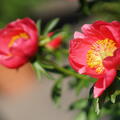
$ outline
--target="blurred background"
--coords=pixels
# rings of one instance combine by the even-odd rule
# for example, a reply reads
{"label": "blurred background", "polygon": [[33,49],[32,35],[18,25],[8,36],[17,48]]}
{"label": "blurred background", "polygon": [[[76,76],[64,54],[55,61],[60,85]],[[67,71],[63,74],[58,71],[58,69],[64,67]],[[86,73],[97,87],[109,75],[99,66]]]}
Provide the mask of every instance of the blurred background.
{"label": "blurred background", "polygon": [[[46,23],[54,18],[60,18],[60,21],[56,28],[60,28],[64,25],[66,24],[71,26],[70,30],[72,34],[75,30],[80,30],[81,25],[85,24],[86,23],[90,23],[96,20],[105,20],[107,21],[120,20],[120,0],[66,0],[1,0],[0,3],[0,26],[1,28],[5,26],[9,22],[19,18],[29,17],[36,21],[39,19],[42,19],[42,27],[43,29],[46,24]],[[22,100],[18,101],[14,101],[6,99],[1,98],[0,108],[3,119],[2,117],[0,120],[62,120],[72,120],[76,117],[77,111],[72,112],[68,110],[68,107],[78,96],[75,95],[74,92],[69,90],[68,83],[68,79],[66,79],[63,85],[62,98],[61,102],[60,109],[57,108],[52,101],[50,96],[51,94],[51,89],[53,85],[54,82],[47,79],[43,77],[38,83],[38,86],[34,89],[32,93],[27,96]],[[82,96],[87,96],[89,90],[85,89],[81,92],[81,93],[79,97]],[[109,119],[109,117],[106,118],[106,117],[101,120],[105,119]],[[76,119],[79,120],[84,120],[84,118],[82,119]],[[67,63],[67,59],[65,62]]]}
{"label": "blurred background", "polygon": [[[119,14],[120,14],[119,8],[120,6],[120,1],[118,0],[1,0],[0,15],[0,25],[2,28],[5,24],[18,18],[29,17],[30,17],[35,20],[41,19],[45,22],[46,22],[51,19],[56,17],[60,17],[61,19],[61,24],[70,23],[70,24],[74,22],[76,24],[79,22],[83,21],[85,15],[90,15],[88,16],[93,18],[92,19],[96,20],[100,19],[110,21],[117,19],[118,21],[120,18]],[[89,18],[88,20],[90,20]]]}

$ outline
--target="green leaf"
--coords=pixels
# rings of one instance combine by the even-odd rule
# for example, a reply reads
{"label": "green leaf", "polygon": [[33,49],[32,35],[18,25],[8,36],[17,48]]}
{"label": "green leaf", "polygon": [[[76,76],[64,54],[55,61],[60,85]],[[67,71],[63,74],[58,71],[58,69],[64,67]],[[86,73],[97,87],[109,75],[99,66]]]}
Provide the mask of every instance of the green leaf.
{"label": "green leaf", "polygon": [[43,35],[45,35],[49,33],[57,24],[59,22],[59,18],[55,18],[57,19],[54,19],[47,24],[43,33]]}
{"label": "green leaf", "polygon": [[97,115],[93,106],[92,106],[88,114],[88,120],[99,120],[99,116]]}
{"label": "green leaf", "polygon": [[56,32],[50,37],[51,39],[52,40],[59,36],[62,36],[63,39],[62,32]]}
{"label": "green leaf", "polygon": [[78,109],[82,109],[86,107],[87,103],[87,100],[85,99],[81,99],[76,101],[70,105],[70,110]]}
{"label": "green leaf", "polygon": [[108,98],[107,91],[105,91],[100,97],[96,99],[96,110],[95,110],[98,115],[99,115],[102,108],[108,100],[109,96]]}
{"label": "green leaf", "polygon": [[83,111],[82,110],[78,116],[77,116],[75,120],[87,120],[87,116],[85,112]]}
{"label": "green leaf", "polygon": [[43,37],[45,38],[41,39],[40,44],[39,42],[40,46],[43,46],[47,44],[51,39],[48,37]]}
{"label": "green leaf", "polygon": [[100,109],[99,98],[97,98],[96,101],[96,113],[99,114],[100,113]]}
{"label": "green leaf", "polygon": [[39,81],[41,78],[41,72],[34,63],[33,66],[37,75]]}
{"label": "green leaf", "polygon": [[[41,66],[39,62],[35,62],[33,65],[37,73],[38,77],[38,79],[40,75],[38,74],[43,73],[46,77],[47,75],[48,80],[49,79],[55,80],[54,79],[50,74],[46,72],[44,68]],[[40,72],[39,73],[39,71],[40,71]]]}
{"label": "green leaf", "polygon": [[117,96],[120,95],[120,90],[116,90],[115,93],[114,92],[111,96],[111,102],[114,103],[115,103],[116,99]]}
{"label": "green leaf", "polygon": [[[89,87],[90,84],[96,81],[95,80],[95,79],[88,76],[84,76],[84,78],[82,79],[76,79],[72,81],[71,82],[72,87],[74,88],[77,94],[77,96],[80,92],[82,88]],[[72,82],[73,82],[73,83],[72,84]]]}
{"label": "green leaf", "polygon": [[41,26],[42,20],[37,20],[36,27],[37,25],[38,32],[39,37],[41,33]]}
{"label": "green leaf", "polygon": [[61,78],[57,80],[56,81],[52,89],[52,95],[51,93],[52,100],[55,102],[53,103],[59,104],[62,90],[62,79],[64,78]]}

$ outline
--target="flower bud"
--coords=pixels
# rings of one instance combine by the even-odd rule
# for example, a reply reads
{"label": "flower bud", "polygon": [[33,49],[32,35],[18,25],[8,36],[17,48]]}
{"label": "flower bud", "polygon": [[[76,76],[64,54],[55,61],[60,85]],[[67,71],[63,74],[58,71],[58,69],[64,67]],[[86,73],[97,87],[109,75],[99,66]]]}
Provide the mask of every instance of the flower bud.
{"label": "flower bud", "polygon": [[[54,50],[58,48],[59,48],[62,43],[62,37],[63,36],[59,35],[46,44],[46,48],[48,48],[50,50]],[[55,33],[52,32],[47,35],[50,37]]]}

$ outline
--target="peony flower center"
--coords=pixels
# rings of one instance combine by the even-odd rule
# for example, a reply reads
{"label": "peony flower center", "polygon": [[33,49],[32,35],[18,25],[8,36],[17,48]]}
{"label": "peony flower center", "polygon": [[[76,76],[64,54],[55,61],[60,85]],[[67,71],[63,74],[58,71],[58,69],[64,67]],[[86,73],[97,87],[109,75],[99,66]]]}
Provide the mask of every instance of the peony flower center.
{"label": "peony flower center", "polygon": [[21,38],[28,39],[29,38],[28,34],[24,33],[20,33],[20,34],[13,36],[9,44],[8,43],[8,47],[11,47],[17,39]]}
{"label": "peony flower center", "polygon": [[95,69],[95,71],[99,74],[100,74],[104,71],[103,60],[105,58],[109,56],[113,56],[114,51],[117,49],[116,44],[114,41],[107,38],[103,40],[99,40],[94,43],[91,47],[89,51],[88,49],[87,58],[87,63],[89,67]]}

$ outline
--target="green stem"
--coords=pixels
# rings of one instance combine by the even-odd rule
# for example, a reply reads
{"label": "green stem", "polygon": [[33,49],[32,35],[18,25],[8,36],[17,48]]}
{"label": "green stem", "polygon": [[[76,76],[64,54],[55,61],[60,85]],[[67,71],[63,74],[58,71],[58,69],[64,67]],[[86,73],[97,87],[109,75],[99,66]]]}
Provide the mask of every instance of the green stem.
{"label": "green stem", "polygon": [[[75,72],[60,66],[57,64],[49,60],[46,61],[47,60],[43,60],[41,61],[45,61],[50,64],[54,67],[54,69],[68,76],[74,76],[79,79],[84,79],[85,76],[83,75],[79,75],[79,74]],[[44,65],[44,67],[45,67],[45,66]]]}
{"label": "green stem", "polygon": [[54,65],[55,69],[56,69],[61,72],[65,74],[70,76],[74,76],[81,79],[82,78],[84,77],[74,72],[64,68],[65,67],[61,67],[57,65]]}
{"label": "green stem", "polygon": [[40,40],[39,45],[39,46],[43,46],[47,44],[47,43],[51,41],[52,40],[48,37],[44,37],[46,38]]}

